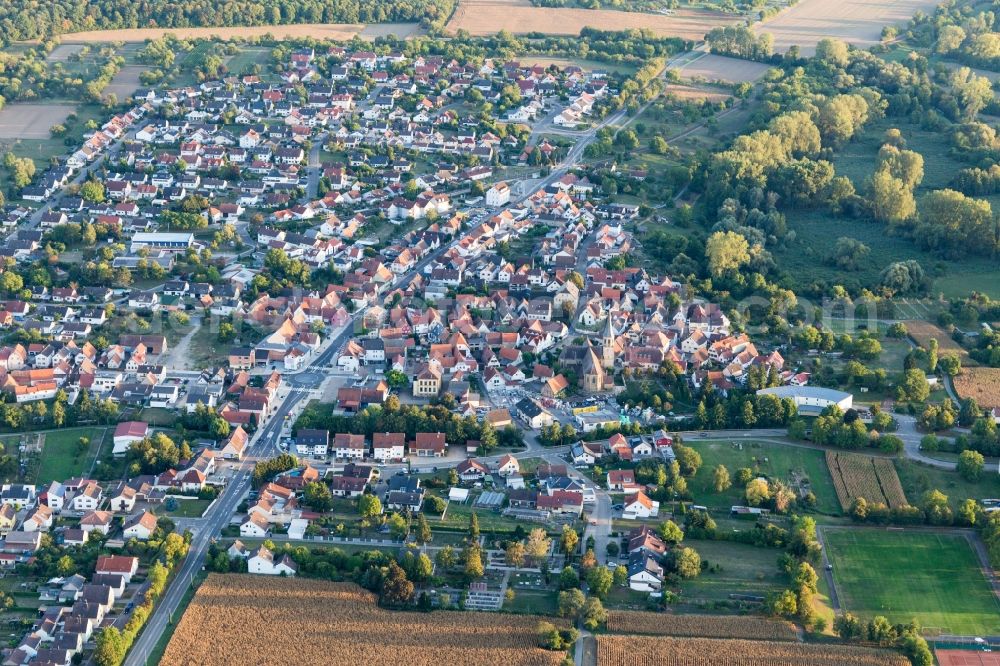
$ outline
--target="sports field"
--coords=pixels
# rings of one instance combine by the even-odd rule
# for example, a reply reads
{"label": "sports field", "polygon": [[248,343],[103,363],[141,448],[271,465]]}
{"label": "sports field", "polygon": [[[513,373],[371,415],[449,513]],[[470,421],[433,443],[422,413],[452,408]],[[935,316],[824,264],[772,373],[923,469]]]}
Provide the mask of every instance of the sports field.
{"label": "sports field", "polygon": [[927,630],[966,635],[1000,635],[1000,604],[990,587],[969,542],[963,536],[911,531],[887,531],[871,529],[825,529],[823,536],[842,608],[864,618],[882,614],[893,622],[905,622],[915,619]]}

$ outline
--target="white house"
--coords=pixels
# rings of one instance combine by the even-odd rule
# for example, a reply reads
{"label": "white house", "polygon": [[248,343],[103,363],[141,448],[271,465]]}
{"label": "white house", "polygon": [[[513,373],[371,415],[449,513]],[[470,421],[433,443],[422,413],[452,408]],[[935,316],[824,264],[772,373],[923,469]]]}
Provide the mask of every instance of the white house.
{"label": "white house", "polygon": [[260,538],[266,538],[269,534],[269,524],[266,518],[255,512],[248,515],[240,525],[240,534],[243,537]]}
{"label": "white house", "polygon": [[485,201],[486,205],[495,207],[504,206],[510,202],[511,192],[510,187],[504,182],[498,182],[485,192]]}
{"label": "white house", "polygon": [[403,459],[405,449],[405,433],[375,433],[373,436],[373,456],[376,460],[384,462]]}
{"label": "white house", "polygon": [[155,515],[148,511],[144,511],[131,517],[124,523],[123,536],[126,540],[134,538],[141,541],[148,540],[153,534],[157,525],[157,520]]}
{"label": "white house", "polygon": [[624,503],[623,513],[622,518],[632,520],[649,518],[658,516],[659,506],[659,502],[652,500],[644,493],[640,491],[627,497]]}
{"label": "white house", "polygon": [[627,569],[630,589],[642,592],[658,592],[662,588],[663,574],[663,569],[655,557],[643,552],[636,552],[630,557]]}
{"label": "white house", "polygon": [[252,574],[295,576],[297,570],[297,566],[288,555],[283,556],[279,561],[275,562],[274,554],[262,545],[248,560],[248,572]]}
{"label": "white house", "polygon": [[520,472],[519,462],[515,457],[509,454],[505,454],[498,462],[497,467],[497,472],[500,476],[505,477],[517,474]]}

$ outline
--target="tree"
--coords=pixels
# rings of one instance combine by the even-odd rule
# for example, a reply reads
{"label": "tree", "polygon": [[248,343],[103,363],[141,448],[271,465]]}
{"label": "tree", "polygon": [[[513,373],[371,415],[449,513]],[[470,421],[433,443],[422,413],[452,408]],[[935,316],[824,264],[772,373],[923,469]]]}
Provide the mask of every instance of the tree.
{"label": "tree", "polygon": [[381,502],[377,496],[370,494],[362,494],[358,500],[358,509],[360,517],[365,524],[371,524],[377,521],[381,516],[383,511]]}
{"label": "tree", "polygon": [[658,533],[663,541],[668,544],[678,544],[683,540],[684,534],[680,527],[671,520],[666,520],[661,523],[658,529]]}
{"label": "tree", "polygon": [[797,614],[798,610],[797,596],[793,590],[785,590],[782,592],[769,595],[766,604],[769,613],[776,616],[792,618]]}
{"label": "tree", "polygon": [[682,578],[692,578],[696,577],[700,574],[701,570],[702,561],[698,553],[693,548],[685,547],[678,550],[673,551],[674,568]]}
{"label": "tree", "polygon": [[432,538],[432,532],[426,517],[423,513],[419,513],[417,520],[417,524],[415,532],[415,536],[417,543],[424,545],[430,542]]}
{"label": "tree", "polygon": [[576,570],[572,566],[566,565],[560,573],[559,580],[559,589],[564,590],[574,588],[579,586],[579,576]]}
{"label": "tree", "polygon": [[968,67],[962,67],[952,72],[950,79],[951,91],[963,112],[963,117],[967,120],[972,120],[988,104],[993,100],[993,95],[991,83],[986,77],[978,76]]}
{"label": "tree", "polygon": [[508,566],[519,568],[523,566],[525,559],[525,547],[523,543],[519,541],[510,541],[507,547],[505,560]]}
{"label": "tree", "polygon": [[578,589],[574,588],[560,592],[558,598],[558,613],[560,617],[576,618],[584,606],[586,600],[582,591]]}
{"label": "tree", "polygon": [[816,46],[815,56],[817,60],[827,63],[839,68],[842,68],[848,64],[848,57],[849,55],[847,43],[839,39],[825,38],[819,41]]}
{"label": "tree", "polygon": [[746,484],[745,491],[746,500],[750,506],[759,506],[769,500],[771,495],[769,485],[766,479],[760,478],[755,478]]}
{"label": "tree", "polygon": [[888,169],[879,169],[872,177],[869,187],[869,194],[868,201],[873,217],[878,221],[896,225],[906,221],[913,217],[916,212],[916,204],[912,192],[901,179],[892,176]]}
{"label": "tree", "polygon": [[470,520],[468,533],[470,541],[478,541],[480,534],[480,532],[477,514],[474,512],[470,515]]}
{"label": "tree", "polygon": [[930,392],[930,387],[924,371],[918,368],[912,368],[905,371],[903,380],[897,388],[897,398],[900,401],[919,402],[924,402],[928,399]]}
{"label": "tree", "polygon": [[391,606],[400,606],[409,604],[413,596],[414,590],[414,586],[412,582],[407,579],[406,572],[394,561],[390,561],[387,573],[382,588],[382,602]]}
{"label": "tree", "polygon": [[532,561],[536,563],[540,562],[547,557],[551,545],[551,541],[546,534],[545,530],[541,528],[536,528],[531,530],[528,537],[526,547],[526,554]]}
{"label": "tree", "polygon": [[614,581],[613,573],[606,567],[602,566],[592,567],[587,573],[586,578],[587,584],[591,593],[601,599],[604,599],[610,591]]}
{"label": "tree", "polygon": [[333,505],[333,498],[330,489],[324,483],[318,482],[309,482],[304,489],[304,503],[315,511],[322,513],[330,510]]}
{"label": "tree", "polygon": [[718,276],[730,270],[737,270],[750,261],[750,247],[748,241],[741,235],[732,231],[720,231],[712,234],[707,241],[705,251],[711,273]]}
{"label": "tree", "polygon": [[722,464],[717,465],[713,471],[713,486],[716,492],[719,493],[726,491],[732,486],[728,469]]}
{"label": "tree", "polygon": [[977,481],[980,477],[983,471],[985,463],[984,457],[981,453],[971,450],[965,450],[959,456],[957,466],[957,470],[962,477],[968,481]]}
{"label": "tree", "polygon": [[455,566],[457,562],[453,546],[445,546],[438,551],[435,557],[435,562],[437,566],[443,570],[447,570]]}
{"label": "tree", "polygon": [[128,648],[119,629],[112,625],[102,630],[96,640],[96,646],[93,658],[99,666],[117,666],[122,663]]}
{"label": "tree", "polygon": [[589,597],[580,612],[580,618],[584,627],[592,632],[607,622],[608,615],[600,599],[595,597]]}
{"label": "tree", "polygon": [[105,199],[105,190],[104,186],[100,181],[94,180],[87,180],[80,188],[79,194],[81,198],[91,203],[102,203]]}
{"label": "tree", "polygon": [[386,521],[386,524],[392,537],[396,539],[401,539],[405,537],[408,532],[409,528],[406,518],[402,515],[398,513],[392,513]]}
{"label": "tree", "polygon": [[955,190],[945,189],[931,192],[921,202],[919,220],[914,236],[922,247],[948,257],[960,257],[970,254],[983,254],[991,256],[997,251],[996,225],[989,200],[975,199]]}
{"label": "tree", "polygon": [[569,525],[563,525],[560,541],[560,547],[563,553],[569,556],[575,552],[579,541],[579,534]]}
{"label": "tree", "polygon": [[482,550],[478,543],[472,543],[466,546],[464,562],[465,568],[465,575],[470,579],[474,579],[481,578],[484,574],[484,568],[482,560]]}

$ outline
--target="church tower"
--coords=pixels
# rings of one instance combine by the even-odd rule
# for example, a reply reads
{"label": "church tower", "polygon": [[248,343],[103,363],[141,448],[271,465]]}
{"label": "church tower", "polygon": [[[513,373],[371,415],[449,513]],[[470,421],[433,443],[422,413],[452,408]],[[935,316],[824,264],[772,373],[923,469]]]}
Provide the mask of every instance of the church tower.
{"label": "church tower", "polygon": [[610,312],[607,317],[602,335],[601,348],[602,364],[605,369],[610,370],[614,369],[615,359],[615,353],[614,349],[615,335],[612,324],[612,317]]}

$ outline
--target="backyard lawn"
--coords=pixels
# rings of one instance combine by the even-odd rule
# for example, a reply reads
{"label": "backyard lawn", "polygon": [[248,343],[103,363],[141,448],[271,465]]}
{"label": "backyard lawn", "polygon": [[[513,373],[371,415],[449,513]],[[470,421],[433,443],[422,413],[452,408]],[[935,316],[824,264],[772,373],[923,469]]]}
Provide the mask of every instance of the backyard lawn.
{"label": "backyard lawn", "polygon": [[[38,485],[46,485],[53,480],[60,481],[89,473],[91,465],[99,453],[101,445],[107,429],[98,427],[84,427],[82,428],[71,428],[43,433],[45,439],[34,481]],[[81,453],[78,448],[79,437],[87,437],[91,440],[88,449]]]}
{"label": "backyard lawn", "polygon": [[[728,508],[735,504],[743,504],[743,489],[736,482],[736,473],[739,468],[748,467],[756,473],[779,479],[794,488],[793,477],[803,480],[807,480],[817,499],[816,509],[822,513],[840,514],[840,508],[825,459],[823,451],[774,443],[742,440],[713,441],[692,439],[685,443],[699,452],[703,460],[703,465],[689,484],[695,502],[713,508]],[[727,466],[733,485],[731,489],[718,494],[713,487],[713,469],[720,464]]]}
{"label": "backyard lawn", "polygon": [[981,571],[980,564],[968,541],[961,536],[912,531],[888,531],[869,529],[826,529],[823,535],[841,604],[845,609],[865,618],[883,614],[892,622],[907,622],[915,618],[926,630],[965,635],[997,635],[1000,631],[1000,605]]}
{"label": "backyard lawn", "polygon": [[684,545],[693,548],[710,567],[720,566],[720,571],[705,571],[698,577],[682,583],[682,601],[696,600],[715,601],[728,599],[730,594],[738,594],[765,597],[769,592],[781,590],[788,583],[778,569],[777,559],[780,554],[779,550],[731,542],[685,539]]}
{"label": "backyard lawn", "polygon": [[163,507],[157,511],[168,517],[175,518],[196,518],[201,517],[211,502],[212,500],[192,498],[177,501],[177,507],[173,510],[168,510]]}

